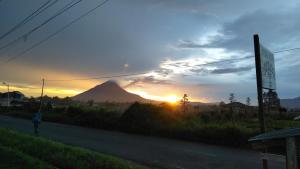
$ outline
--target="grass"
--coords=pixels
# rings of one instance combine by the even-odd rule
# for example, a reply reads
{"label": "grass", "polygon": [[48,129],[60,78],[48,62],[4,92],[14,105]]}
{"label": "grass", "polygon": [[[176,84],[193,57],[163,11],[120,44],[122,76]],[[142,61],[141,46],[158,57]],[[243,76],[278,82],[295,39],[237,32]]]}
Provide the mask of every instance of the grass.
{"label": "grass", "polygon": [[24,157],[26,161],[30,164],[36,163],[46,165],[47,163],[58,168],[63,169],[143,169],[143,167],[133,163],[110,156],[95,152],[85,149],[67,145],[63,144],[39,137],[36,137],[20,133],[12,130],[0,128],[0,145],[4,146],[6,151],[11,154],[15,157],[20,156]]}
{"label": "grass", "polygon": [[11,149],[13,148],[5,147],[0,145],[0,168],[7,169],[23,169],[27,168],[34,169],[52,169],[56,168],[38,159],[32,157],[21,152],[17,150]]}

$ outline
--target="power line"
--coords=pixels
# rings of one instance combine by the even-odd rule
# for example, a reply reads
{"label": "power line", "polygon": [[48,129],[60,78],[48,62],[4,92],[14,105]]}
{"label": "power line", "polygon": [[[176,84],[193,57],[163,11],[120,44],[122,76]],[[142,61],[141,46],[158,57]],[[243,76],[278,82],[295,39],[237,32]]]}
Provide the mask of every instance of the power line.
{"label": "power line", "polygon": [[56,12],[56,14],[55,14],[39,25],[29,31],[21,36],[20,36],[17,38],[11,41],[5,45],[0,47],[0,50],[4,49],[14,44],[20,40],[22,39],[26,40],[28,36],[42,27],[57,17],[70,9],[74,6],[78,4],[78,3],[82,1],[83,0],[77,0],[77,2],[73,2],[76,0],[73,0],[73,1],[64,6],[63,8]]}
{"label": "power line", "polygon": [[[33,87],[29,85],[25,86],[26,85],[12,84],[10,82],[10,86],[13,87],[23,89],[42,89],[39,87]],[[0,84],[0,86],[5,86],[1,84]]]}
{"label": "power line", "polygon": [[275,51],[272,53],[278,53],[290,51],[296,50],[300,50],[300,47],[295,48],[285,49],[283,50]]}
{"label": "power line", "polygon": [[43,12],[47,9],[52,6],[57,2],[59,1],[57,0],[56,0],[51,3],[49,3],[53,0],[49,0],[43,4],[36,10],[17,24],[12,28],[8,31],[2,35],[0,36],[0,40],[1,40],[10,34],[24,25],[30,21]]}
{"label": "power line", "polygon": [[148,73],[150,72],[145,72],[141,73],[137,73],[127,74],[116,75],[106,76],[92,77],[88,78],[74,79],[52,79],[48,80],[46,79],[47,82],[58,82],[73,81],[82,81],[86,80],[101,79],[115,78],[120,77],[125,77],[132,76],[143,75]]}
{"label": "power line", "polygon": [[83,18],[87,16],[91,13],[97,9],[102,6],[110,0],[105,0],[105,1],[99,4],[93,8],[86,12],[70,22],[66,25],[62,27],[55,32],[51,34],[45,38],[38,42],[34,44],[30,47],[24,50],[15,56],[8,59],[4,62],[2,63],[4,64],[8,63],[16,59],[25,54],[31,50],[39,46],[53,37],[59,33],[63,31],[69,27]]}

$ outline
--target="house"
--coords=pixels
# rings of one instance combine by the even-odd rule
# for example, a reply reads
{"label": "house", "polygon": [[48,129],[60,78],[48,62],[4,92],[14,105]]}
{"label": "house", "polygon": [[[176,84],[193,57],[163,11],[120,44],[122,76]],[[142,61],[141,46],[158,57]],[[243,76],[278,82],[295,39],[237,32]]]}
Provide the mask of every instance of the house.
{"label": "house", "polygon": [[245,113],[246,111],[246,105],[242,103],[238,102],[230,102],[232,103],[224,104],[220,105],[221,110],[224,111],[229,111],[235,113]]}
{"label": "house", "polygon": [[256,136],[249,139],[249,141],[254,149],[262,151],[261,156],[261,160],[268,161],[278,161],[285,162],[286,164],[286,168],[289,169],[299,169],[300,163],[300,155],[299,157],[300,149],[300,127],[293,127],[295,128],[280,129],[282,130],[273,131],[261,134]]}
{"label": "house", "polygon": [[9,102],[9,105],[14,106],[18,106],[22,105],[23,101],[25,97],[25,95],[18,91],[12,91],[14,92],[10,92],[0,93],[0,106],[8,106],[8,104]]}

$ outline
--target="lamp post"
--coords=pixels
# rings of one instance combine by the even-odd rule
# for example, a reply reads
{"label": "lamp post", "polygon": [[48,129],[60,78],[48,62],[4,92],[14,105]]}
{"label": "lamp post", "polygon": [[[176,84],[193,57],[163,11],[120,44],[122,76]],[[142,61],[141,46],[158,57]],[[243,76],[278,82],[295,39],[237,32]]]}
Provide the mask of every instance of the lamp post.
{"label": "lamp post", "polygon": [[10,93],[9,89],[10,85],[8,83],[4,82],[2,83],[7,86],[7,107],[10,107],[10,98],[9,91]]}

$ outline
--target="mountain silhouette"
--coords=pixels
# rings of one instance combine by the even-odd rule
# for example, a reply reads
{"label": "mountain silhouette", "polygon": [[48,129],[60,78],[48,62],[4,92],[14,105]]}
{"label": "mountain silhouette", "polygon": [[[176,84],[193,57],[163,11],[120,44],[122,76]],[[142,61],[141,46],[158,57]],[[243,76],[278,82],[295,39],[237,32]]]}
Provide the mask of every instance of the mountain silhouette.
{"label": "mountain silhouette", "polygon": [[86,102],[90,100],[92,100],[95,102],[122,102],[120,103],[129,102],[137,102],[135,101],[142,102],[147,102],[147,99],[144,98],[138,95],[128,92],[122,88],[114,81],[107,81],[99,85],[73,97],[74,100],[82,101]]}
{"label": "mountain silhouette", "polygon": [[287,99],[282,99],[280,100],[281,106],[282,106],[288,109],[300,109],[300,97],[295,97],[297,98]]}

